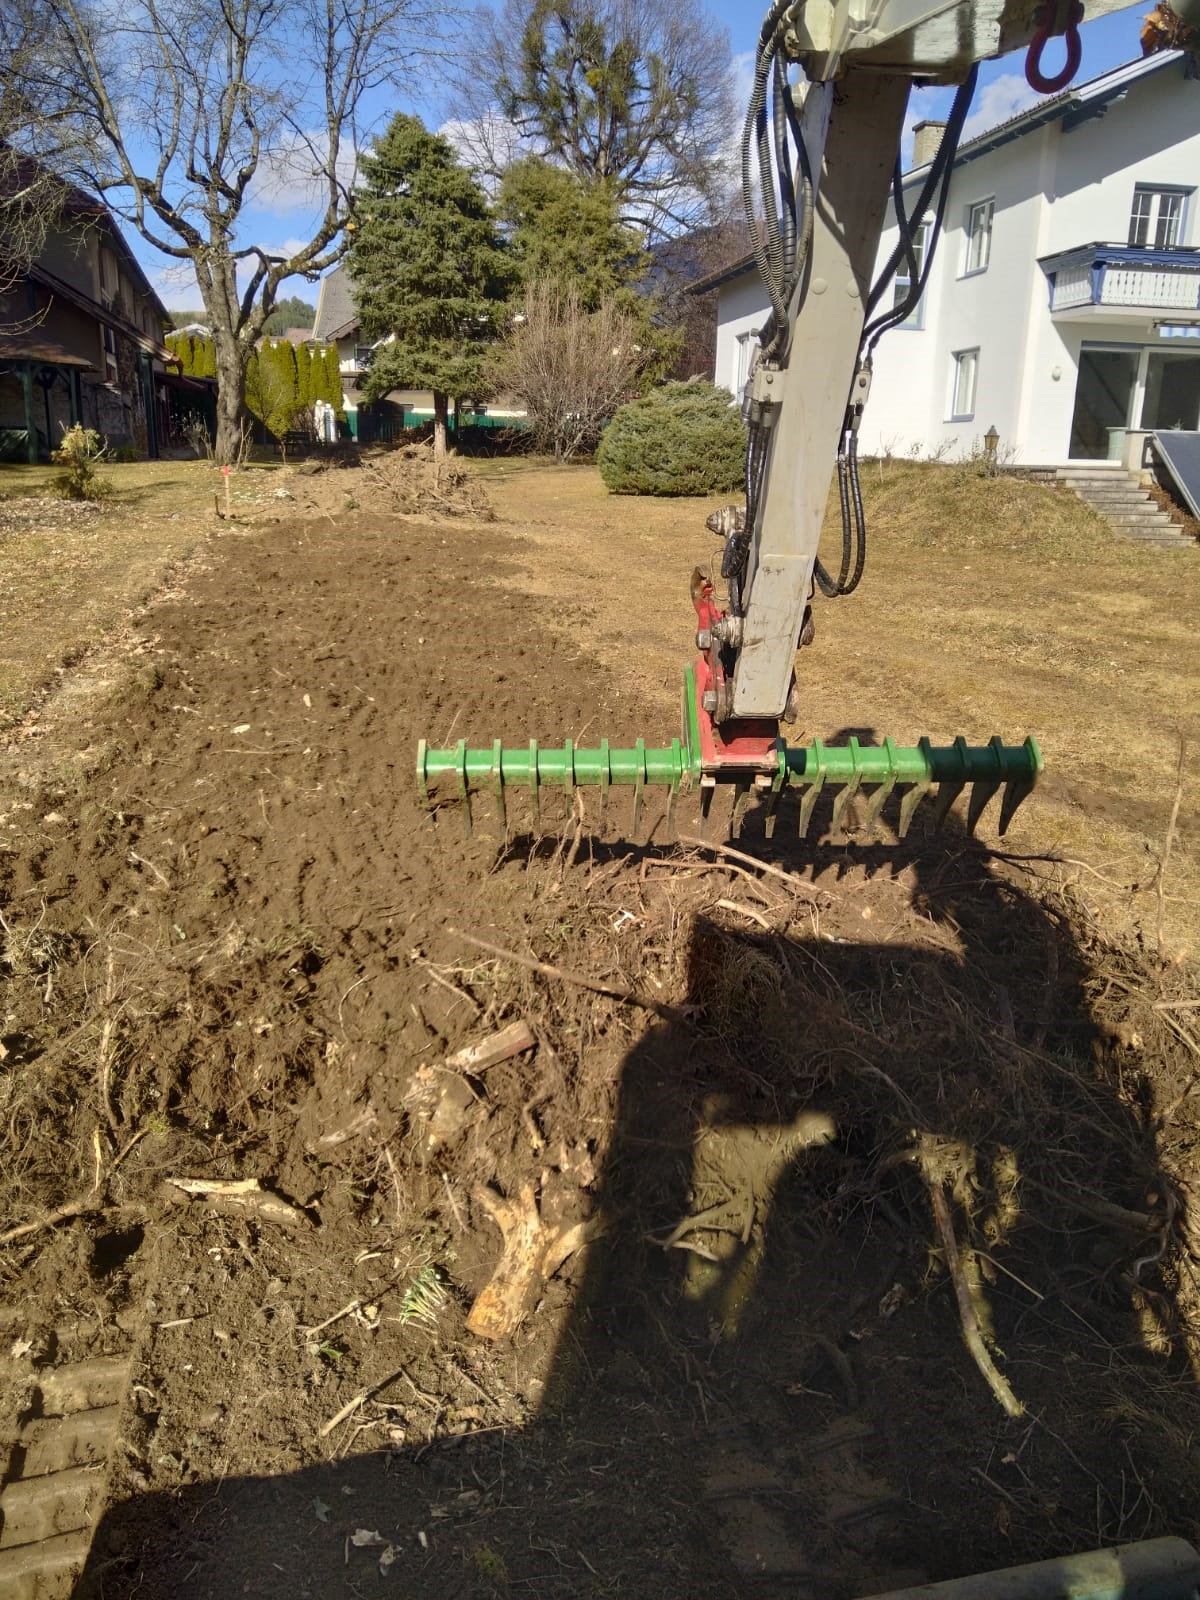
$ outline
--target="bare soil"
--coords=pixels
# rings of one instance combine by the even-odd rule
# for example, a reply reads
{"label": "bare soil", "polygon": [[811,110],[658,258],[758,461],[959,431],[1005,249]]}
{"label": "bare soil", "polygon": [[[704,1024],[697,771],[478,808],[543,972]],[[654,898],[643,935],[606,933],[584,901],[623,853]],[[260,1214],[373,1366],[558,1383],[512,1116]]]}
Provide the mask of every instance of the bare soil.
{"label": "bare soil", "polygon": [[[667,510],[652,506],[605,551],[595,517],[574,524],[578,563],[552,584],[553,496],[573,493],[567,474],[492,472],[499,523],[382,515],[338,505],[214,539],[131,624],[99,696],[44,707],[39,738],[13,741],[1,808],[0,1234],[78,1207],[0,1248],[0,1465],[41,1366],[126,1349],[136,1359],[109,1496],[79,1595],[107,1597],[409,1595],[851,1596],[1168,1531],[1196,1538],[1200,1404],[1193,1374],[1196,991],[1186,962],[1150,960],[1067,870],[999,858],[956,826],[906,841],[831,835],[827,807],[811,840],[751,844],[784,878],[666,840],[658,811],[636,842],[616,801],[608,829],[547,797],[540,829],[514,806],[507,831],[481,802],[472,835],[418,808],[411,771],[417,738],[669,740],[676,715],[652,670],[685,603],[690,546],[666,547]],[[587,1223],[587,1241],[545,1285],[513,1338],[490,1345],[467,1332],[466,1315],[501,1253],[480,1188],[513,1198],[528,1184],[557,1223]],[[1007,1419],[966,1349],[929,1200],[942,1187],[990,1339],[1025,1414]],[[440,1142],[420,1112],[450,1053],[520,1016],[535,1029],[537,1049],[455,1084]],[[170,1178],[255,1179],[297,1208],[289,1224],[183,1197]],[[470,937],[631,995],[626,1001],[482,952]],[[678,559],[680,601],[639,576]],[[607,566],[600,628],[582,626]],[[679,527],[706,508],[670,508]]]}

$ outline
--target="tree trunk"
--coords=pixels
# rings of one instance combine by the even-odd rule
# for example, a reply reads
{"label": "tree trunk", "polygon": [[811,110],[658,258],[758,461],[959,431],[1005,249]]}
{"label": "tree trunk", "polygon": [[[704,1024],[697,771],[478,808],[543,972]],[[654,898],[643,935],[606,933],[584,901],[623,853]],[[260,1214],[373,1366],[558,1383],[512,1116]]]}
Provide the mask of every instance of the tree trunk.
{"label": "tree trunk", "polygon": [[242,440],[241,423],[244,404],[245,372],[241,349],[235,339],[223,339],[214,328],[218,389],[217,398],[217,435],[215,447],[216,460],[219,465],[236,464],[240,453]]}
{"label": "tree trunk", "polygon": [[434,391],[434,461],[439,463],[445,459],[447,452],[447,432],[448,396],[445,392]]}

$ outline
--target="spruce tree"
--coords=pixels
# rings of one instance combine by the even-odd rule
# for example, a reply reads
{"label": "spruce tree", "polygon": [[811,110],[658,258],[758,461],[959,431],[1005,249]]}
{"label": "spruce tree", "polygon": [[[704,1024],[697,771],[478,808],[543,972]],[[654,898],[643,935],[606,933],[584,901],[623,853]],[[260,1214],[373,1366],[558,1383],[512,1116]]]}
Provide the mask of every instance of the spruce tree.
{"label": "spruce tree", "polygon": [[595,312],[604,297],[624,292],[622,309],[633,309],[633,287],[644,279],[651,263],[640,234],[622,221],[616,191],[610,183],[587,179],[535,155],[515,161],[505,169],[498,196],[498,216],[510,231],[511,250],[526,284],[547,278],[576,294],[584,311]]}
{"label": "spruce tree", "polygon": [[499,237],[484,194],[443,137],[428,132],[419,118],[400,113],[361,164],[366,183],[356,196],[356,223],[349,249],[349,265],[363,337],[388,342],[376,349],[363,387],[367,400],[379,400],[396,387],[432,390],[434,399],[436,457],[445,454],[448,400],[484,394],[487,347],[499,331],[516,274]]}

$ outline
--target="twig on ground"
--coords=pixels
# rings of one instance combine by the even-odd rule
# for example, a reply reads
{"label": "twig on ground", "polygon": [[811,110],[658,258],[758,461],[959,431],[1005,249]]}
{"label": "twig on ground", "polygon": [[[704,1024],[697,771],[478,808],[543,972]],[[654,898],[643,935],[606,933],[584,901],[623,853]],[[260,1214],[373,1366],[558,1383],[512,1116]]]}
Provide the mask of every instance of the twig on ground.
{"label": "twig on ground", "polygon": [[495,957],[551,979],[557,979],[647,1010],[669,1021],[687,1023],[690,1019],[685,1011],[644,996],[625,986],[602,981],[510,951],[455,929],[446,930],[466,943]]}
{"label": "twig on ground", "polygon": [[93,1214],[104,1209],[104,1192],[108,1179],[142,1138],[151,1130],[144,1127],[134,1134],[112,1161],[106,1174],[103,1169],[103,1154],[99,1127],[93,1129],[93,1186],[88,1194],[65,1203],[39,1218],[12,1228],[0,1234],[0,1248],[77,1217]]}
{"label": "twig on ground", "polygon": [[1156,943],[1160,962],[1163,957],[1164,887],[1165,876],[1171,853],[1182,799],[1186,753],[1186,739],[1180,734],[1176,789],[1170,814],[1163,849],[1156,876],[1155,885],[1157,903],[1156,912]]}
{"label": "twig on ground", "polygon": [[948,1203],[940,1181],[923,1172],[947,1267],[953,1285],[966,1344],[977,1366],[989,1385],[997,1401],[1011,1418],[1025,1415],[1025,1408],[1015,1396],[1006,1379],[997,1368],[985,1343],[969,1288],[962,1267]]}
{"label": "twig on ground", "polygon": [[361,1299],[354,1299],[317,1325],[300,1327],[298,1330],[304,1337],[309,1338],[325,1330],[346,1316],[352,1314],[360,1308],[363,1303]]}
{"label": "twig on ground", "polygon": [[389,1146],[385,1144],[383,1150],[389,1169],[392,1181],[396,1208],[396,1222],[399,1227],[403,1211],[400,1183],[397,1168]]}
{"label": "twig on ground", "polygon": [[726,898],[719,898],[716,903],[718,907],[737,913],[756,923],[768,932],[772,931],[770,922],[760,912],[742,903]]}
{"label": "twig on ground", "polygon": [[762,861],[729,846],[688,835],[680,835],[678,843],[697,849],[709,851],[728,859],[736,861],[785,883],[797,894],[811,900],[818,892],[813,886],[806,883],[796,875],[767,862]]}
{"label": "twig on ground", "polygon": [[112,1043],[116,1020],[110,1016],[104,1022],[99,1043],[97,1073],[99,1094],[102,1110],[110,1130],[116,1138],[121,1126],[111,1099],[111,1076],[114,1051]]}
{"label": "twig on ground", "polygon": [[441,1174],[442,1181],[446,1191],[449,1204],[460,1233],[465,1233],[467,1229],[467,1223],[458,1201],[453,1191],[450,1179],[444,1170]]}

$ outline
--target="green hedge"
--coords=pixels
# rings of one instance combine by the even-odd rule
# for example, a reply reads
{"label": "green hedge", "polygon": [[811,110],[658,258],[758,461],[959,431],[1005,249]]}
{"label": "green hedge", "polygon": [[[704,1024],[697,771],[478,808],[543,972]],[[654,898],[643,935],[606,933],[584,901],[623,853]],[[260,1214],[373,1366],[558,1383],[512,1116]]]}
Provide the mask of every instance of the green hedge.
{"label": "green hedge", "polygon": [[728,391],[701,380],[667,384],[620,408],[604,432],[596,458],[604,484],[613,493],[670,496],[701,496],[737,488],[742,481],[747,432]]}

